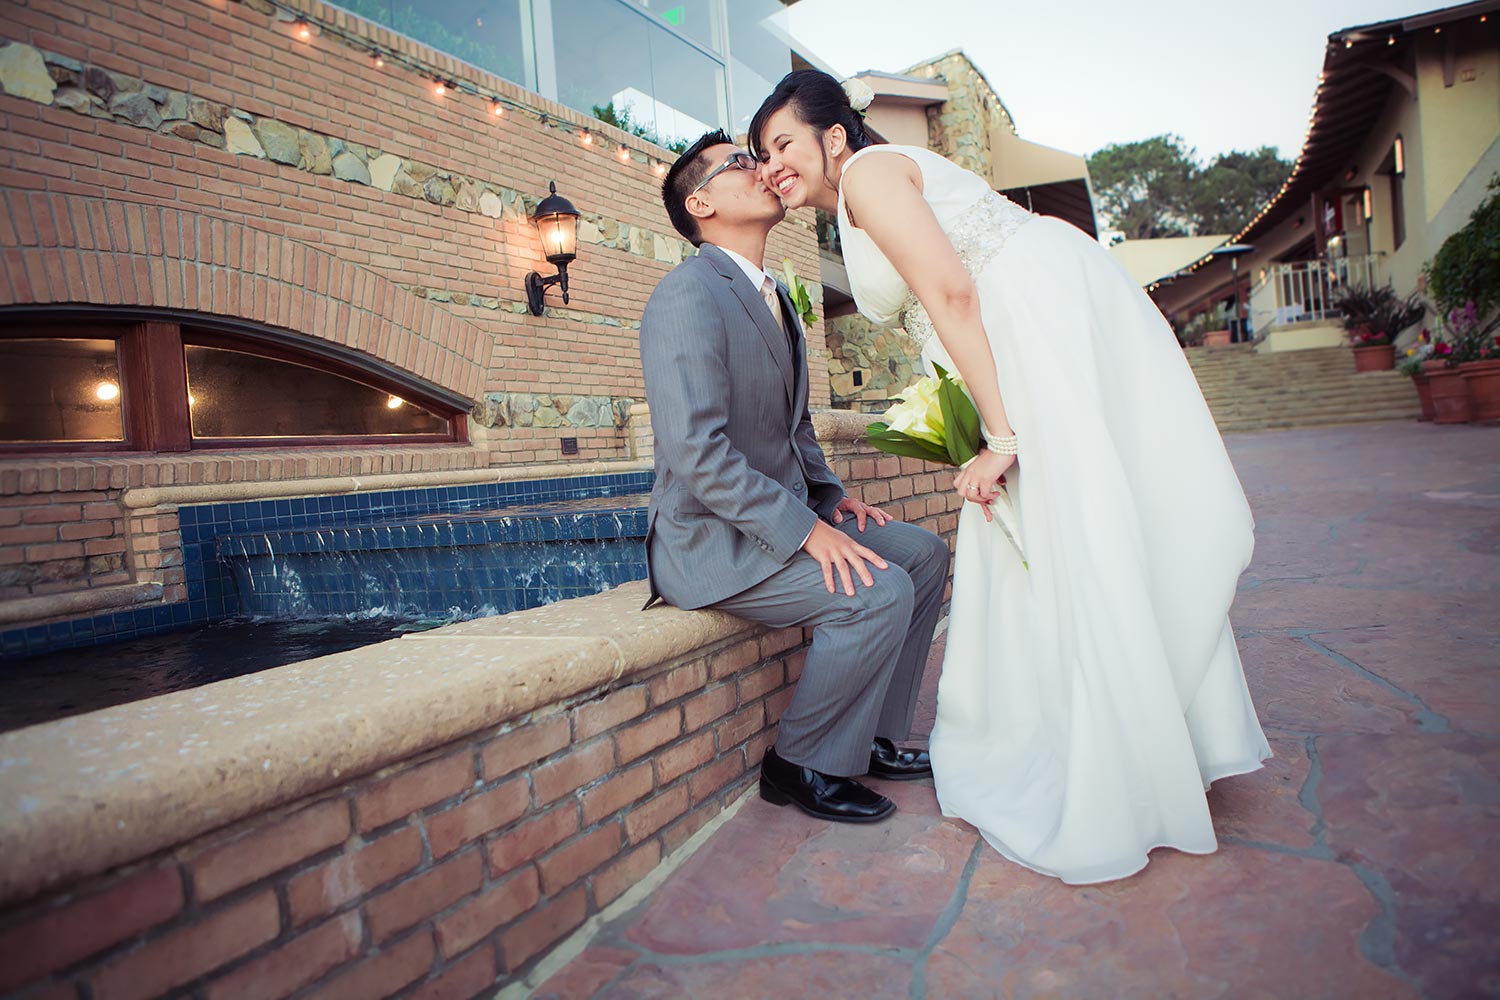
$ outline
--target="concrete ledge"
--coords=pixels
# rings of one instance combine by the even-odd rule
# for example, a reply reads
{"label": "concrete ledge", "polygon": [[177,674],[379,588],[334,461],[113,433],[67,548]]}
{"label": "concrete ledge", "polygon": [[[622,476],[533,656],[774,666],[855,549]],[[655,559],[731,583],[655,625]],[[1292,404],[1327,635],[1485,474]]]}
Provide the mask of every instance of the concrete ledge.
{"label": "concrete ledge", "polygon": [[642,581],[602,594],[490,619],[484,619],[0,735],[0,858],[0,904],[11,904],[92,874],[154,854],[252,814],[261,813],[541,708],[590,693],[716,643],[763,630],[730,615],[711,611],[687,612],[661,605],[642,613],[648,587]]}
{"label": "concrete ledge", "polygon": [[323,496],[397,489],[451,486],[551,478],[562,478],[649,471],[652,464],[642,461],[514,466],[353,476],[292,479],[277,481],[247,481],[178,486],[147,487],[128,489],[121,496],[121,502],[126,508],[143,509],[168,504],[176,505],[264,499],[278,497]]}
{"label": "concrete ledge", "polygon": [[164,587],[159,583],[140,583],[69,592],[0,602],[0,625],[37,622],[61,618],[69,618],[123,609],[160,601]]}

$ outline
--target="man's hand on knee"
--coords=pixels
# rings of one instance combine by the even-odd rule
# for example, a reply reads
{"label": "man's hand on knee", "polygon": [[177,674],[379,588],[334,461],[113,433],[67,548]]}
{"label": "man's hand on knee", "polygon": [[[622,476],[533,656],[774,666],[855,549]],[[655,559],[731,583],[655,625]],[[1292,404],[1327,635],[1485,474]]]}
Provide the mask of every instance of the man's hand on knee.
{"label": "man's hand on knee", "polygon": [[845,594],[852,597],[855,593],[851,571],[858,576],[866,587],[874,587],[874,579],[865,563],[870,563],[882,570],[888,569],[888,564],[876,553],[820,519],[801,548],[820,563],[828,593],[836,593],[834,577],[837,572]]}

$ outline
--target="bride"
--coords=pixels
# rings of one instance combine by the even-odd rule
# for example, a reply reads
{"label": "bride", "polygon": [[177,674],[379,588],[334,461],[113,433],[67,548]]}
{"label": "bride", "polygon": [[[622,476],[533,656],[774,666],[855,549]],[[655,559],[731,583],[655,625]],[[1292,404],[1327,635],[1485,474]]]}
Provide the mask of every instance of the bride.
{"label": "bride", "polygon": [[[985,180],[922,148],[872,143],[847,92],[828,74],[806,69],[786,75],[754,116],[749,137],[767,185],[791,208],[810,205],[836,214],[852,291],[861,312],[878,323],[902,320],[930,372],[934,362],[961,374],[981,414],[987,446],[954,480],[966,503],[959,524],[949,634],[930,746],[937,795],[944,814],[970,821],[1004,857],[1072,884],[1106,881],[1137,873],[1157,846],[1206,855],[1217,846],[1204,790],[1216,779],[1255,770],[1271,754],[1251,702],[1227,614],[1254,541],[1249,506],[1190,368],[1159,311],[1099,244],[1063,221],[1031,214],[992,191]],[[990,513],[1003,474],[1027,563]]]}

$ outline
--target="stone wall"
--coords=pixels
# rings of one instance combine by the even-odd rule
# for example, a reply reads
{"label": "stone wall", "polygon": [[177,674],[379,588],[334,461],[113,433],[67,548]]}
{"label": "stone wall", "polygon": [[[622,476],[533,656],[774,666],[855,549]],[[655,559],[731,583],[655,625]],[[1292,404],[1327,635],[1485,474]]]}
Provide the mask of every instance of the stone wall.
{"label": "stone wall", "polygon": [[949,89],[948,101],[928,111],[929,147],[959,165],[985,177],[991,176],[994,160],[991,133],[1002,129],[1014,134],[1016,129],[1007,109],[982,72],[959,50],[906,70],[909,75],[927,78],[942,77]]}
{"label": "stone wall", "polygon": [[[895,395],[913,383],[922,373],[919,350],[901,328],[879,328],[861,315],[854,313],[830,318],[827,322],[830,388],[835,406],[865,411],[882,411]],[[854,386],[855,371],[862,372],[862,386]]]}

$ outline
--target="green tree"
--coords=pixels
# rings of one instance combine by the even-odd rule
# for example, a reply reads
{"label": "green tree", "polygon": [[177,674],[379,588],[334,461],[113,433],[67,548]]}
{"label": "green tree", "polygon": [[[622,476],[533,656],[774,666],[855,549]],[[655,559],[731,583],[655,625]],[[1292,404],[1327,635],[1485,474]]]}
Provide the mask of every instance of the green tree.
{"label": "green tree", "polygon": [[1163,135],[1136,142],[1108,145],[1088,158],[1088,166],[1099,210],[1111,228],[1122,230],[1128,240],[1190,235],[1193,220],[1191,210],[1192,182],[1197,171],[1193,150],[1184,148],[1182,139],[1174,135]]}
{"label": "green tree", "polygon": [[633,122],[629,108],[617,108],[612,101],[609,105],[593,105],[591,110],[594,117],[605,123],[647,140],[679,154],[685,151],[690,143],[687,139],[679,138],[669,139],[661,136],[653,127]]}
{"label": "green tree", "polygon": [[1128,240],[1173,236],[1236,233],[1275,195],[1288,174],[1292,164],[1280,158],[1275,148],[1262,146],[1252,152],[1232,151],[1218,155],[1206,168],[1198,163],[1195,152],[1176,135],[1163,135],[1136,142],[1106,146],[1087,159],[1099,210],[1109,227],[1122,230]]}
{"label": "green tree", "polygon": [[1292,164],[1280,157],[1276,148],[1263,146],[1251,152],[1231,151],[1220,155],[1193,180],[1191,202],[1194,232],[1198,235],[1238,233],[1260,209],[1277,194],[1290,171]]}

